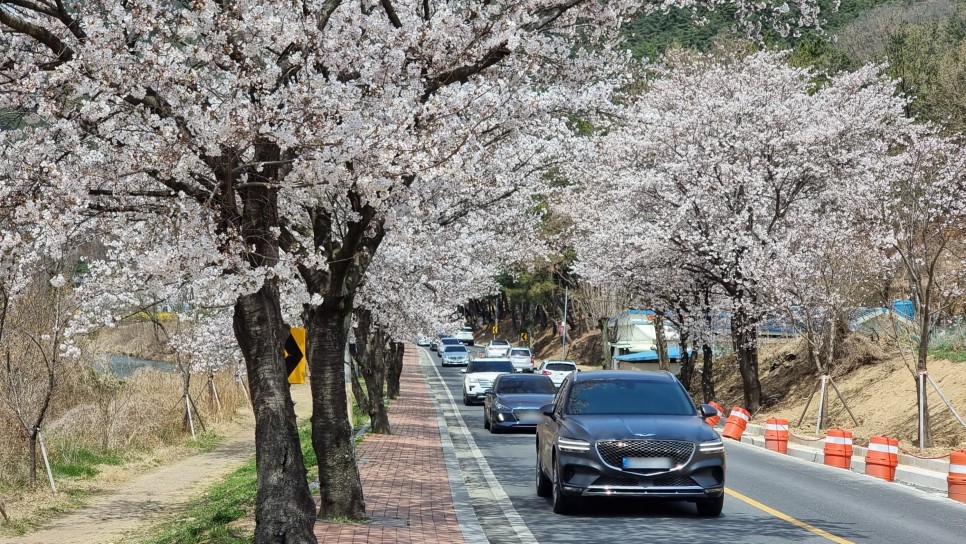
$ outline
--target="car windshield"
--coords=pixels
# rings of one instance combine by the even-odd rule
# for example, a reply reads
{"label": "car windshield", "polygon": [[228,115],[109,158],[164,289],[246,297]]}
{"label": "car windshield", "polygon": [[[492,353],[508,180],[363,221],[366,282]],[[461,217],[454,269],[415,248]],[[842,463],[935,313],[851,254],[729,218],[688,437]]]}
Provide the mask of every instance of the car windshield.
{"label": "car windshield", "polygon": [[560,371],[574,371],[576,367],[572,364],[568,363],[547,363],[545,368],[549,370]]}
{"label": "car windshield", "polygon": [[456,345],[460,344],[459,340],[455,338],[450,338],[449,337],[441,339],[441,343],[445,345]]}
{"label": "car windshield", "polygon": [[522,356],[529,357],[530,353],[528,349],[512,349],[510,353],[511,356]]}
{"label": "car windshield", "polygon": [[515,370],[511,362],[507,360],[491,361],[484,361],[476,360],[470,362],[467,369],[467,373],[492,372],[506,372],[511,373]]}
{"label": "car windshield", "polygon": [[696,414],[694,405],[688,396],[678,384],[673,382],[632,379],[603,379],[575,383],[571,391],[566,413],[576,415],[692,415]]}
{"label": "car windshield", "polygon": [[501,379],[494,391],[498,394],[555,394],[555,388],[552,382],[549,378],[543,377],[545,379]]}
{"label": "car windshield", "polygon": [[445,347],[444,352],[446,354],[463,354],[468,352],[467,347],[460,345],[449,345]]}

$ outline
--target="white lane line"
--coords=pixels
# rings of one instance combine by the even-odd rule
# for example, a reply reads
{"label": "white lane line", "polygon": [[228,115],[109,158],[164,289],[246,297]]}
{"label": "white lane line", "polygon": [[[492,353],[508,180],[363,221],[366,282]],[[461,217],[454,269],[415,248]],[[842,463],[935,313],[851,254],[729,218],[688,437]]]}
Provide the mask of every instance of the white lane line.
{"label": "white lane line", "polygon": [[444,389],[446,395],[454,410],[458,425],[458,431],[464,435],[470,448],[470,452],[479,466],[491,492],[499,505],[514,531],[520,539],[522,544],[539,544],[522,518],[513,507],[511,501],[498,481],[475,442],[469,430],[445,381],[434,362],[432,366]]}

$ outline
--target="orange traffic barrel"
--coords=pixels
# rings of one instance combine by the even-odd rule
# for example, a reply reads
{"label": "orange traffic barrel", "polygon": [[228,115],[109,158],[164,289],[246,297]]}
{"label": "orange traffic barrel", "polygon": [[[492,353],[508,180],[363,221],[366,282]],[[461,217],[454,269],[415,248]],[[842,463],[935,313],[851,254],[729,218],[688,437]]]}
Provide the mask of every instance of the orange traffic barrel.
{"label": "orange traffic barrel", "polygon": [[869,443],[865,460],[866,474],[891,482],[894,481],[896,470],[898,463],[898,440],[893,438],[882,436],[872,436]]}
{"label": "orange traffic barrel", "polygon": [[851,459],[853,451],[851,431],[839,429],[829,429],[825,439],[824,456],[824,464],[830,466],[849,469],[851,465]]}
{"label": "orange traffic barrel", "polygon": [[750,413],[743,408],[736,406],[733,407],[725,425],[722,435],[735,440],[740,440],[743,433],[750,419]]}
{"label": "orange traffic barrel", "polygon": [[705,420],[711,427],[715,427],[723,416],[724,409],[720,405],[713,401],[709,401],[708,404],[715,408],[717,411],[717,415],[710,417]]}
{"label": "orange traffic barrel", "polygon": [[768,450],[775,451],[783,454],[787,454],[787,448],[789,436],[788,420],[783,418],[769,418],[766,420],[765,433],[765,445]]}
{"label": "orange traffic barrel", "polygon": [[966,503],[966,450],[959,450],[951,453],[950,458],[949,471],[947,480],[948,486],[948,497],[959,502]]}

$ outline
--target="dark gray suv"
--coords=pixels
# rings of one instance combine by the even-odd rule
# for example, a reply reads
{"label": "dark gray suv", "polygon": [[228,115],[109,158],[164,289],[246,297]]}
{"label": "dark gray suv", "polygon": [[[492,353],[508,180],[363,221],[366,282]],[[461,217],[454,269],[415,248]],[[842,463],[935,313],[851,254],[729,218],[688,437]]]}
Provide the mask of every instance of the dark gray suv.
{"label": "dark gray suv", "polygon": [[702,405],[697,409],[680,382],[668,372],[616,371],[594,371],[571,374],[564,382],[552,403],[542,407],[544,416],[537,429],[536,489],[540,497],[552,497],[553,511],[562,514],[571,513],[579,497],[611,496],[644,497],[668,500],[695,501],[699,515],[717,516],[722,512],[725,480],[725,455],[721,437],[703,419],[717,413],[711,405]]}

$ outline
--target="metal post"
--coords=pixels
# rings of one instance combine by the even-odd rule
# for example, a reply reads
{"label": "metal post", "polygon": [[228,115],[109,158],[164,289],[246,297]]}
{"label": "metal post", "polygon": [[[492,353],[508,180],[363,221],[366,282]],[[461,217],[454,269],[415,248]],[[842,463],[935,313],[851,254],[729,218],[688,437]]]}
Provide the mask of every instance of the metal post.
{"label": "metal post", "polygon": [[919,399],[918,405],[919,411],[918,431],[919,445],[920,453],[924,450],[923,440],[925,431],[925,413],[924,409],[925,387],[925,373],[920,370],[918,377]]}
{"label": "metal post", "polygon": [[191,413],[192,408],[189,395],[186,393],[184,397],[185,401],[186,411],[188,419],[190,429],[193,439],[197,438],[196,437],[195,429],[193,423],[193,419]]}
{"label": "metal post", "polygon": [[53,477],[48,455],[46,450],[44,440],[38,426],[35,431],[40,445],[42,456],[43,457],[50,485],[54,495],[57,495],[58,493]]}
{"label": "metal post", "polygon": [[954,416],[965,429],[966,427],[966,422],[962,419],[948,399],[944,395],[936,383],[927,372],[925,376],[933,386],[937,393],[943,401],[947,406]]}

